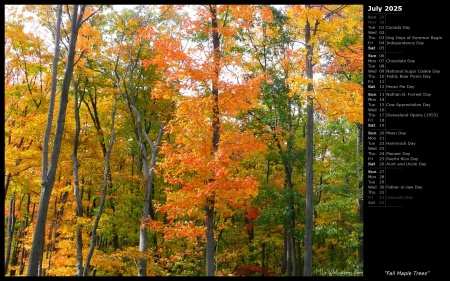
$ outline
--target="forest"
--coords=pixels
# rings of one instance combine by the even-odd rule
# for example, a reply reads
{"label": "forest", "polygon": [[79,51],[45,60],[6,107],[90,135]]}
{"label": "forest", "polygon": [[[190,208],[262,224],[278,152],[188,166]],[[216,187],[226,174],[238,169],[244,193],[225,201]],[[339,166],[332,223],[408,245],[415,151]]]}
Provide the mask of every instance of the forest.
{"label": "forest", "polygon": [[5,5],[4,173],[4,276],[362,276],[363,268],[363,5],[201,5]]}

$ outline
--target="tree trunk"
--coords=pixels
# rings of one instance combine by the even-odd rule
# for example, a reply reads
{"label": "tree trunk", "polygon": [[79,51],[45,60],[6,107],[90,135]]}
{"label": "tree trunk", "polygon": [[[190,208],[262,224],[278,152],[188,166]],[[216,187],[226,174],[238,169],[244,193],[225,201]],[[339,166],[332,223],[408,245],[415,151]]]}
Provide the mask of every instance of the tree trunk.
{"label": "tree trunk", "polygon": [[[119,74],[118,68],[119,62],[119,57],[117,57],[114,71],[116,84],[118,85],[120,94],[127,105],[130,115],[135,127],[134,132],[140,148],[140,154],[141,160],[139,163],[142,171],[144,182],[144,190],[143,207],[141,221],[139,241],[139,251],[143,253],[147,252],[148,246],[148,231],[145,225],[151,213],[151,204],[153,192],[153,187],[154,173],[153,168],[156,164],[156,159],[158,151],[157,146],[159,146],[164,128],[161,126],[160,134],[158,136],[158,140],[156,145],[151,141],[142,123],[141,115],[137,105],[133,82],[133,73],[139,63],[141,47],[137,53],[137,54],[130,58],[131,63],[126,67],[127,71],[122,78]],[[138,276],[146,276],[147,272],[147,259],[144,257],[140,257],[138,263]],[[147,149],[144,141],[148,142],[152,150],[151,164],[149,166]],[[125,85],[122,90],[120,85]],[[132,174],[134,173],[132,165]]]}
{"label": "tree trunk", "polygon": [[289,227],[285,227],[287,228],[286,234],[287,232],[287,235],[285,239],[286,241],[286,263],[287,267],[286,272],[286,276],[292,276],[292,264],[291,259],[292,249],[291,245],[290,232]]}
{"label": "tree trunk", "polygon": [[[293,151],[293,145],[292,147],[293,140],[289,139],[287,142],[287,151],[284,151],[281,143],[279,138],[273,133],[273,137],[277,145],[284,169],[285,175],[285,188],[289,190],[287,197],[288,205],[285,207],[288,208],[288,220],[289,222],[284,225],[285,230],[284,231],[285,235],[284,248],[281,271],[283,275],[291,276],[295,276],[296,272],[296,266],[295,243],[294,233],[295,229],[295,211],[293,190],[292,173],[293,169],[291,160]],[[292,132],[292,124],[290,121],[289,126],[289,132]]]}
{"label": "tree trunk", "polygon": [[206,268],[206,276],[214,276],[215,274],[214,259],[214,201],[209,199],[208,203],[211,203],[205,207],[206,213]]}
{"label": "tree trunk", "polygon": [[288,243],[287,239],[288,235],[287,232],[287,228],[285,225],[284,230],[284,239],[283,251],[281,269],[281,274],[283,277],[286,273],[287,269],[288,258],[287,260],[288,254]]}
{"label": "tree trunk", "polygon": [[[218,105],[219,97],[219,91],[218,86],[220,67],[220,42],[217,19],[217,5],[210,5],[212,33],[213,47],[213,58],[214,76],[212,80],[212,90],[213,106],[212,127],[213,131],[212,140],[213,155],[218,151],[218,149],[220,138],[220,127],[219,104]],[[214,211],[215,199],[213,193],[207,200],[205,208],[206,212],[206,276],[215,276],[214,253]],[[214,182],[214,179],[210,180]]]}
{"label": "tree trunk", "polygon": [[[288,250],[287,252],[288,256],[286,257],[287,263],[288,276],[295,276],[296,272],[296,266],[295,243],[294,233],[295,229],[295,214],[293,193],[292,172],[292,166],[290,162],[289,162],[288,166],[285,166],[285,170],[288,172],[286,176],[287,176],[287,186],[289,190],[288,206],[289,210],[289,222],[287,226],[287,240]],[[289,151],[291,152],[293,148],[289,147]]]}
{"label": "tree trunk", "polygon": [[[62,140],[65,122],[65,118],[68,101],[68,94],[73,72],[74,66],[75,48],[78,34],[78,30],[81,25],[85,7],[83,4],[78,17],[78,5],[74,5],[72,17],[71,29],[67,65],[61,91],[60,104],[53,145],[50,161],[48,168],[48,172],[42,174],[43,179],[41,184],[42,188],[38,210],[36,223],[30,255],[27,276],[39,276],[39,269],[41,262],[42,254],[44,243],[44,235],[47,215],[51,193],[54,185],[57,166]],[[52,77],[52,85],[56,83],[57,76]],[[47,171],[46,166],[43,165],[43,171]],[[43,158],[48,157],[44,153]],[[53,113],[49,111],[49,115]]]}
{"label": "tree trunk", "polygon": [[[83,215],[82,202],[82,198],[80,194],[79,187],[79,178],[78,171],[80,165],[77,158],[77,154],[79,142],[80,126],[80,122],[79,109],[81,105],[81,101],[78,101],[78,83],[76,80],[74,83],[74,101],[76,106],[74,111],[75,117],[75,124],[76,122],[74,141],[73,149],[73,153],[71,156],[73,163],[74,192],[76,203],[76,215],[78,221]],[[76,222],[76,250],[77,248],[76,257],[76,276],[82,276],[83,272],[82,259],[83,259],[82,252],[82,225],[78,222]]]}
{"label": "tree trunk", "polygon": [[[141,148],[141,154],[143,167],[144,187],[145,192],[144,196],[143,205],[143,210],[142,214],[140,231],[139,250],[142,254],[143,253],[147,252],[148,246],[148,237],[147,235],[148,231],[146,226],[145,228],[145,224],[150,213],[151,195],[152,184],[149,180],[150,176],[150,172],[149,168],[147,150],[143,139],[142,132],[138,132],[139,136],[139,141]],[[143,257],[139,259],[138,276],[146,276],[147,270],[147,258]],[[136,112],[138,116],[137,124],[141,125],[140,115],[136,108]],[[138,130],[142,128],[139,126]]]}
{"label": "tree trunk", "polygon": [[[296,276],[297,272],[297,262],[295,246],[295,238],[294,234],[295,228],[295,219],[293,216],[295,215],[292,215],[291,220],[291,233],[290,237],[291,241],[291,258],[292,268],[292,272],[291,276]],[[293,210],[292,211],[293,213]]]}
{"label": "tree trunk", "polygon": [[[128,79],[130,92],[129,99],[126,95],[126,88],[122,91],[120,91],[122,97],[127,104],[132,118],[135,125],[135,132],[141,152],[141,162],[143,173],[145,194],[144,192],[143,208],[141,222],[139,244],[139,251],[143,253],[147,252],[148,246],[148,230],[145,226],[148,218],[152,213],[152,204],[154,175],[154,167],[155,167],[161,141],[165,126],[162,123],[155,144],[150,138],[144,128],[141,115],[137,105],[133,82],[133,73],[138,65],[139,52],[134,62],[129,68],[129,77]],[[147,272],[147,259],[143,257],[139,259],[138,266],[138,276],[146,276]],[[146,140],[152,150],[150,164],[148,160],[148,152],[145,144]],[[122,80],[117,71],[117,63],[116,65],[115,73],[118,86]]]}
{"label": "tree trunk", "polygon": [[4,199],[6,199],[6,197],[9,185],[11,174],[8,172],[5,179],[4,192]]}
{"label": "tree trunk", "polygon": [[299,264],[298,265],[298,272],[299,270],[298,275],[300,275],[300,277],[303,273],[302,271],[303,269],[301,256],[302,252],[301,245],[301,241],[298,241],[297,246],[297,259]]}
{"label": "tree trunk", "polygon": [[4,274],[6,275],[8,267],[11,251],[13,236],[14,232],[15,216],[15,199],[11,196],[10,203],[10,212],[9,217],[7,235],[8,233],[8,239],[6,249],[4,267]]}
{"label": "tree trunk", "polygon": [[44,181],[48,171],[48,148],[50,140],[50,136],[52,127],[54,106],[56,93],[57,83],[57,68],[60,50],[60,31],[62,12],[62,5],[58,5],[57,17],[55,37],[55,47],[53,61],[52,78],[52,82],[50,99],[49,104],[48,117],[44,137],[42,155],[42,181]]}
{"label": "tree trunk", "polygon": [[89,251],[87,255],[85,265],[83,269],[83,276],[87,276],[90,268],[90,263],[97,241],[96,233],[105,202],[106,195],[110,171],[109,166],[110,168],[110,156],[113,146],[115,140],[114,133],[114,124],[115,116],[116,112],[117,100],[115,100],[113,110],[111,116],[112,121],[110,129],[111,135],[109,146],[106,154],[105,161],[105,165],[103,179],[102,195],[100,203],[96,217],[93,225],[92,232],[91,241]]}
{"label": "tree trunk", "polygon": [[[312,266],[312,246],[313,224],[313,145],[314,123],[313,89],[312,83],[308,83],[307,88],[307,117],[306,140],[306,206],[305,219],[304,264],[303,276],[311,276]],[[310,41],[311,37],[311,27],[308,19],[305,26],[305,44],[307,49],[306,60],[306,73],[307,79],[313,79],[313,65],[312,61],[313,53],[313,45]],[[318,23],[317,21],[315,29]]]}
{"label": "tree trunk", "polygon": [[[142,159],[144,172],[145,184],[145,190],[144,203],[142,217],[141,222],[141,226],[144,226],[148,218],[152,214],[150,213],[153,196],[154,169],[156,165],[157,156],[159,151],[159,147],[161,144],[161,140],[164,130],[164,123],[161,127],[155,144],[152,142],[142,126],[141,121],[141,116],[136,107],[134,106],[136,112],[137,121],[141,129],[139,142],[141,143],[142,155]],[[147,227],[141,227],[140,230],[140,240],[139,249],[141,253],[145,253],[148,248],[148,244]],[[145,258],[141,258],[139,261],[138,276],[146,276],[147,266],[147,262]],[[147,153],[146,149],[142,135],[144,135],[152,150],[151,159],[150,165],[149,166]]]}
{"label": "tree trunk", "polygon": [[[26,216],[25,223],[21,230],[19,237],[19,239],[23,238],[26,234],[25,230],[28,227],[29,223],[33,221],[33,217],[35,206],[35,202],[33,205],[33,211],[31,212],[31,216],[29,220],[30,212],[30,206],[31,204],[30,193],[27,193],[27,199]],[[27,251],[25,251],[25,247],[22,245],[20,265],[19,266],[19,275],[23,275],[25,264],[25,260],[27,255]]]}
{"label": "tree trunk", "polygon": [[[15,211],[16,207],[16,200],[12,195],[10,199],[15,202],[10,201],[10,214],[5,224],[9,227],[6,229],[6,233],[9,237],[9,231],[12,231],[11,235],[8,240],[8,244],[11,238],[11,245],[6,246],[5,250],[10,251],[5,258],[5,263],[6,265],[10,264],[10,266],[15,266],[18,264],[20,248],[24,249],[23,245],[24,229],[25,231],[28,219],[28,213],[26,214],[24,223],[19,224],[23,226],[16,232],[14,228],[16,221]],[[21,206],[24,199],[26,195],[24,193],[19,202],[17,209],[21,210]],[[14,232],[19,237],[15,239],[17,242],[13,248]],[[11,270],[10,275],[14,277],[16,270]],[[29,193],[27,199],[28,202],[27,207],[29,206]],[[6,259],[8,259],[11,261],[6,262]],[[5,266],[5,275],[7,271]],[[11,252],[13,253],[11,256]]]}

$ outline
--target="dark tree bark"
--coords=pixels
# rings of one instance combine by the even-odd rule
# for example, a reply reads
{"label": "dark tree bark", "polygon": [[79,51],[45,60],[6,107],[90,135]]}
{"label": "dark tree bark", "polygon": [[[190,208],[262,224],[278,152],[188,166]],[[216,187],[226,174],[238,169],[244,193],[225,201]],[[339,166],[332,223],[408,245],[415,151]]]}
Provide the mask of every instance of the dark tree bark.
{"label": "dark tree bark", "polygon": [[287,233],[287,229],[285,226],[284,231],[283,248],[282,262],[281,267],[281,274],[282,276],[286,275],[288,259],[287,258],[288,254],[288,250]]}
{"label": "dark tree bark", "polygon": [[[26,233],[26,229],[29,225],[29,223],[33,221],[34,210],[35,208],[35,203],[33,203],[33,210],[31,213],[31,218],[30,215],[30,208],[31,202],[30,193],[27,193],[27,199],[26,216],[25,223],[21,230],[19,237],[19,239],[25,237]],[[25,260],[27,256],[27,252],[23,246],[22,244],[21,251],[21,258],[19,266],[19,275],[23,275],[24,270],[25,266]]]}
{"label": "dark tree bark", "polygon": [[[220,68],[220,36],[218,31],[217,14],[217,5],[210,5],[212,33],[213,49],[213,56],[214,76],[212,80],[212,91],[213,107],[212,126],[213,130],[212,141],[213,155],[218,149],[220,138],[220,127],[219,104],[218,105],[219,97],[219,93],[218,84]],[[215,199],[213,194],[208,198],[205,206],[206,216],[206,276],[215,276],[214,251],[214,211]],[[214,179],[210,180],[214,182]]]}
{"label": "dark tree bark", "polygon": [[42,155],[42,181],[44,181],[48,171],[48,149],[50,138],[51,131],[53,123],[53,115],[57,83],[57,68],[60,50],[60,32],[62,12],[62,5],[58,5],[57,17],[55,37],[55,47],[53,61],[52,78],[52,82],[50,99],[49,104],[48,117],[44,137]]}
{"label": "dark tree bark", "polygon": [[9,214],[7,233],[8,237],[5,256],[4,267],[4,274],[6,275],[10,258],[12,243],[14,233],[15,217],[15,201],[14,197],[11,197],[10,202],[10,216]]}
{"label": "dark tree bark", "polygon": [[[313,225],[313,153],[314,145],[313,141],[314,127],[314,117],[313,88],[312,82],[307,84],[307,115],[306,138],[306,201],[305,224],[304,255],[304,263],[303,276],[311,276],[312,264],[312,247]],[[317,20],[313,29],[311,26],[308,19],[305,26],[305,43],[307,51],[306,56],[306,78],[313,80],[313,64],[312,60],[313,56],[314,43],[310,43],[311,37],[311,32],[317,30],[318,22]]]}
{"label": "dark tree bark", "polygon": [[[43,159],[42,187],[36,223],[30,255],[27,276],[39,276],[39,269],[41,264],[44,242],[44,237],[47,213],[51,194],[54,184],[62,140],[65,122],[65,118],[68,101],[68,97],[69,89],[72,78],[74,66],[75,48],[78,35],[78,31],[82,23],[82,19],[86,5],[82,5],[79,9],[79,5],[74,5],[73,10],[70,37],[68,57],[66,68],[61,91],[60,104],[53,145],[50,161],[48,168],[44,165],[45,160]],[[52,85],[56,84],[57,76],[52,76]],[[48,157],[44,153],[43,158]],[[60,45],[57,40],[56,45]],[[58,66],[54,64],[54,69]],[[51,120],[48,121],[51,126]],[[53,113],[49,111],[49,115]]]}
{"label": "dark tree bark", "polygon": [[5,178],[4,193],[4,199],[6,199],[7,192],[9,187],[10,177],[11,179],[11,173],[8,172]]}

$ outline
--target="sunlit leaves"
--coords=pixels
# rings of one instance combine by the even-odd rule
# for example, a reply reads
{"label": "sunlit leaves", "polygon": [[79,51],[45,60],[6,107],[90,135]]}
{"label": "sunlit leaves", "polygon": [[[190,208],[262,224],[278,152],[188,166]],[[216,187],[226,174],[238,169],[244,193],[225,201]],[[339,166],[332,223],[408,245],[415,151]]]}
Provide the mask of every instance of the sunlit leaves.
{"label": "sunlit leaves", "polygon": [[309,84],[314,85],[314,91],[308,94],[317,100],[316,110],[322,113],[329,118],[333,119],[343,117],[353,122],[362,122],[362,86],[359,75],[362,69],[362,51],[361,18],[357,16],[362,7],[360,5],[334,6],[313,5],[308,8],[300,8],[300,6],[294,6],[286,13],[296,20],[290,22],[295,30],[298,37],[303,38],[302,29],[308,20],[312,30],[312,35],[308,42],[303,43],[312,46],[314,67],[317,73],[314,80],[306,78],[304,74],[299,73],[286,80],[294,92],[306,93],[306,89]]}

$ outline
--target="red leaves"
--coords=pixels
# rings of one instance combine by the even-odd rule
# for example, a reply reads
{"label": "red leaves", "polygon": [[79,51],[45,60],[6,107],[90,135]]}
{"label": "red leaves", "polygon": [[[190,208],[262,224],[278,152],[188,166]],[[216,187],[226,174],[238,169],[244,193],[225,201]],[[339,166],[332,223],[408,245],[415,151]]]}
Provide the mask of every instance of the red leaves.
{"label": "red leaves", "polygon": [[250,219],[248,220],[253,220],[257,218],[261,213],[260,211],[252,207],[250,207],[250,208],[247,212],[245,216],[245,218]]}
{"label": "red leaves", "polygon": [[247,224],[246,222],[245,228],[248,230],[250,230],[254,228],[256,224],[255,224],[254,220],[258,218],[261,213],[259,210],[251,206],[250,206],[246,213],[245,217]]}

